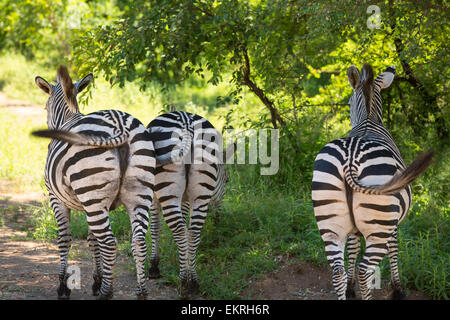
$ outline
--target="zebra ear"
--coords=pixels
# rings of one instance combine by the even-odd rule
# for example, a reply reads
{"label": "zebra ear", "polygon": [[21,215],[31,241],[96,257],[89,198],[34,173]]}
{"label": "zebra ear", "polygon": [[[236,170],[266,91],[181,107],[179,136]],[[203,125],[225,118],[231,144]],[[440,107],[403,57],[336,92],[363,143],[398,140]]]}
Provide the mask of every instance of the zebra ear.
{"label": "zebra ear", "polygon": [[380,89],[383,89],[388,87],[392,84],[396,71],[395,66],[390,66],[382,73],[376,78],[375,83],[379,85]]}
{"label": "zebra ear", "polygon": [[226,150],[223,154],[223,163],[227,163],[229,160],[233,158],[235,153],[237,149],[237,145],[235,141],[234,143],[228,146]]}
{"label": "zebra ear", "polygon": [[88,74],[88,75],[82,78],[82,79],[75,83],[75,86],[74,84],[76,94],[77,94],[83,90],[92,82],[93,78],[93,74],[91,73]]}
{"label": "zebra ear", "polygon": [[353,65],[348,68],[347,74],[349,82],[353,89],[357,88],[356,87],[359,83],[360,78],[360,74],[358,68],[355,66]]}
{"label": "zebra ear", "polygon": [[49,95],[51,95],[52,89],[53,86],[46,81],[46,80],[39,76],[38,75],[35,79],[35,82],[38,87],[42,90]]}

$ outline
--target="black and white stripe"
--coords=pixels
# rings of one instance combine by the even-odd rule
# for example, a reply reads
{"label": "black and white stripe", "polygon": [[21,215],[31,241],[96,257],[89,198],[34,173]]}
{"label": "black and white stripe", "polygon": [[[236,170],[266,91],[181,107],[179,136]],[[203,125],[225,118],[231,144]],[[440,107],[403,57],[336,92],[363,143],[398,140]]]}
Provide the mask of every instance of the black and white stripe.
{"label": "black and white stripe", "polygon": [[132,251],[136,262],[137,278],[137,294],[140,299],[147,296],[144,267],[147,249],[145,239],[148,227],[148,212],[151,206],[153,197],[154,175],[156,163],[153,144],[147,129],[139,120],[124,112],[113,110],[106,110],[84,115],[79,112],[75,96],[93,79],[91,74],[73,85],[65,67],[59,67],[56,85],[52,85],[40,77],[36,78],[36,84],[50,96],[46,106],[49,130],[36,131],[34,135],[54,138],[49,145],[45,171],[45,181],[50,197],[50,204],[55,214],[58,226],[58,243],[61,259],[59,276],[60,284],[58,291],[58,298],[69,298],[70,291],[66,284],[67,276],[66,272],[68,252],[71,245],[70,222],[70,209],[85,211],[89,228],[88,242],[94,256],[95,267],[93,293],[101,298],[111,298],[113,293],[113,269],[116,258],[117,241],[111,230],[108,212],[123,203],[131,219],[132,235]]}
{"label": "black and white stripe", "polygon": [[181,291],[182,295],[196,292],[198,288],[198,279],[196,271],[196,254],[200,239],[200,233],[206,218],[209,206],[213,203],[218,203],[220,207],[225,190],[226,172],[223,162],[221,150],[222,136],[212,125],[209,121],[197,115],[180,111],[173,111],[159,116],[149,123],[148,127],[154,141],[157,164],[155,179],[155,200],[152,207],[151,222],[152,251],[150,261],[149,277],[154,278],[159,277],[159,264],[158,243],[161,229],[160,210],[162,209],[164,218],[173,235],[178,247],[180,271]]}
{"label": "black and white stripe", "polygon": [[[312,184],[312,198],[317,222],[325,247],[327,258],[333,270],[332,280],[339,299],[344,299],[348,296],[354,296],[355,264],[360,248],[360,236],[364,236],[366,244],[365,252],[359,265],[358,278],[363,299],[371,299],[371,285],[375,268],[387,253],[391,264],[391,277],[394,290],[394,297],[402,296],[397,263],[397,227],[407,214],[411,203],[411,189],[409,184],[430,165],[433,153],[421,154],[407,169],[392,137],[383,125],[382,116],[382,104],[380,91],[392,83],[396,67],[389,67],[374,80],[372,68],[365,64],[360,75],[357,67],[351,66],[348,71],[348,77],[354,91],[350,99],[350,114],[352,129],[347,137],[330,142],[320,151],[315,160]],[[344,266],[344,250],[347,239],[349,263],[347,273]]]}

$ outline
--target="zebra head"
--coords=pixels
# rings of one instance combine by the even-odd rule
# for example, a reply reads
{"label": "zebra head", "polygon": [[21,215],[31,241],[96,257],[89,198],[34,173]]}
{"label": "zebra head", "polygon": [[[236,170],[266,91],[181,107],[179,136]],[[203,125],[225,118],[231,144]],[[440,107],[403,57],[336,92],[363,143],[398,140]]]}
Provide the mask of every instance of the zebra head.
{"label": "zebra head", "polygon": [[368,64],[364,64],[360,73],[357,67],[353,65],[349,67],[347,73],[349,82],[353,89],[353,93],[349,100],[351,125],[355,127],[363,121],[369,119],[377,123],[382,124],[382,103],[380,91],[390,86],[394,78],[395,72],[395,66],[390,66],[382,73],[374,79],[374,75],[372,67]]}
{"label": "zebra head", "polygon": [[76,95],[84,89],[93,79],[93,75],[89,74],[74,84],[73,84],[66,67],[64,66],[59,66],[57,73],[56,84],[51,84],[38,75],[34,80],[39,88],[49,95],[46,105],[47,115],[47,124],[49,129],[58,129],[69,119],[71,115],[79,113],[79,110]]}

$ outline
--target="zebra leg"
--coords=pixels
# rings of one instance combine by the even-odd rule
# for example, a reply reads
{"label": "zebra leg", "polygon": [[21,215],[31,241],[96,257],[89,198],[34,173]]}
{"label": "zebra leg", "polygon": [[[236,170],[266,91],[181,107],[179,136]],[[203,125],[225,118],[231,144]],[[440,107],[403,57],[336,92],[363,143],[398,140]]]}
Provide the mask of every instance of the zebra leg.
{"label": "zebra leg", "polygon": [[152,246],[150,261],[150,267],[148,271],[148,275],[150,279],[156,279],[161,277],[159,267],[159,241],[161,229],[161,208],[159,203],[155,198],[152,204],[151,209],[151,223],[150,228],[151,232]]}
{"label": "zebra leg", "polygon": [[172,233],[174,240],[177,245],[178,249],[178,257],[180,269],[179,272],[179,277],[181,284],[181,292],[183,297],[183,288],[188,280],[188,237],[186,224],[181,211],[181,197],[172,196],[166,196],[163,201],[159,198],[163,212],[163,216],[166,222]]}
{"label": "zebra leg", "polygon": [[145,299],[148,294],[146,287],[145,264],[147,249],[145,237],[148,229],[148,215],[149,207],[143,204],[140,204],[131,209],[128,204],[126,208],[130,216],[132,232],[132,253],[136,263],[137,283],[137,287],[136,294],[138,299]]}
{"label": "zebra leg", "polygon": [[[179,276],[180,281],[181,285],[181,297],[184,297],[184,292],[183,288],[185,287],[188,282],[189,278],[188,267],[188,237],[186,225],[183,220],[181,216],[181,211],[179,214],[178,223],[172,224],[170,228],[172,232],[173,236],[178,248],[179,262],[180,267]],[[168,220],[166,218],[166,223]]]}
{"label": "zebra leg", "polygon": [[113,269],[116,261],[117,241],[112,232],[109,220],[109,212],[104,208],[103,210],[95,211],[87,211],[87,220],[90,232],[93,234],[97,241],[102,261],[102,281],[99,293],[99,299],[111,299],[113,296]]}
{"label": "zebra leg", "polygon": [[[217,174],[217,165],[203,161],[196,163],[196,161],[202,158],[194,152],[194,163],[190,165],[188,176],[187,197],[191,205],[192,211],[189,223],[188,236],[188,281],[181,287],[185,294],[195,294],[199,292],[198,276],[196,270],[196,255],[200,240],[200,234],[206,218],[210,201],[216,184]],[[197,146],[196,149],[202,149]]]}
{"label": "zebra leg", "polygon": [[398,229],[396,228],[392,237],[388,242],[388,255],[390,264],[391,274],[391,281],[393,289],[392,300],[399,300],[404,299],[405,295],[402,288],[399,275],[398,266],[398,252],[397,231]]}
{"label": "zebra leg", "polygon": [[68,264],[68,255],[71,245],[72,238],[70,232],[70,210],[64,205],[54,196],[50,194],[50,203],[52,208],[54,212],[57,223],[58,229],[58,246],[60,257],[60,263],[59,280],[60,284],[57,290],[58,299],[70,299],[71,290],[67,286],[67,280],[68,276],[66,272]]}
{"label": "zebra leg", "polygon": [[386,239],[374,237],[373,236],[366,239],[366,247],[364,255],[359,265],[358,277],[359,285],[361,291],[362,299],[365,300],[373,300],[372,294],[373,280],[375,269],[386,254],[387,252],[387,243]]}
{"label": "zebra leg", "polygon": [[182,285],[187,281],[187,253],[188,245],[186,224],[181,211],[181,205],[186,186],[186,169],[184,164],[177,164],[173,163],[162,166],[158,166],[156,170],[157,172],[155,178],[155,196],[158,200],[162,209],[165,222],[171,231],[178,248],[178,256],[180,269],[179,272],[179,278]]}
{"label": "zebra leg", "polygon": [[183,199],[181,210],[182,211],[183,219],[185,224],[188,225],[188,219],[190,211],[190,204],[189,200],[185,199]]}
{"label": "zebra leg", "polygon": [[199,291],[198,276],[196,270],[196,255],[197,251],[200,241],[200,237],[201,231],[207,215],[209,199],[201,199],[194,202],[192,215],[190,220],[190,224],[188,232],[189,250],[188,254],[189,256],[189,281],[187,285],[187,293],[192,294],[197,294]]}
{"label": "zebra leg", "polygon": [[91,231],[89,231],[88,238],[87,238],[90,249],[93,254],[94,258],[95,269],[93,275],[94,282],[92,286],[92,293],[94,296],[98,296],[102,281],[102,261],[98,243],[97,240]]}
{"label": "zebra leg", "polygon": [[327,234],[322,235],[322,239],[324,239],[326,255],[327,255],[327,259],[332,269],[332,282],[336,292],[339,300],[346,300],[347,278],[347,273],[345,269],[344,260],[344,256],[345,238],[341,240],[341,237],[333,237],[335,236],[327,237],[330,233],[325,233]]}
{"label": "zebra leg", "polygon": [[356,261],[358,254],[360,250],[360,237],[356,235],[350,234],[347,241],[348,260],[347,283],[346,298],[355,298],[355,270]]}

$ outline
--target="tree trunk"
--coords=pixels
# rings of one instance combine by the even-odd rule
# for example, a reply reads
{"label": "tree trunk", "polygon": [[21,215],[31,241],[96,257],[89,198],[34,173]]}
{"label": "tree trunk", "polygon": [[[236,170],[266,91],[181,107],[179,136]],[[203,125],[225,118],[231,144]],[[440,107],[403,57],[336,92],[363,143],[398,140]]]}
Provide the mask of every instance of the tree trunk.
{"label": "tree trunk", "polygon": [[269,110],[271,115],[271,121],[274,128],[275,129],[279,128],[278,127],[277,121],[281,126],[285,126],[285,122],[280,116],[273,103],[265,94],[263,90],[257,86],[255,82],[253,82],[250,78],[251,71],[250,66],[249,56],[248,55],[247,48],[243,48],[244,63],[244,69],[243,80],[250,90],[258,96],[258,97]]}

